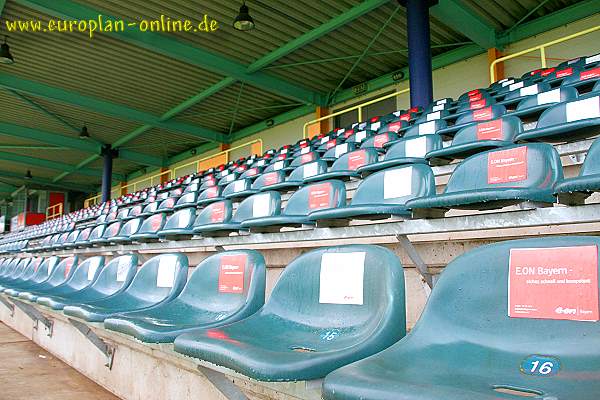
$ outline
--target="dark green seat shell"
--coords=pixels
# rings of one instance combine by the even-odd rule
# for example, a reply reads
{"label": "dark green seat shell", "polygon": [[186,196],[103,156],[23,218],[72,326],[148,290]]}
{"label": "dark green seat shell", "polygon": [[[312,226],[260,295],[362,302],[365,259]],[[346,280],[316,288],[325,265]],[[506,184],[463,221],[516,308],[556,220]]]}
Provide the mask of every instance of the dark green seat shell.
{"label": "dark green seat shell", "polygon": [[316,211],[310,214],[309,219],[313,221],[340,219],[383,219],[392,216],[410,217],[411,211],[406,206],[407,201],[421,197],[435,195],[435,178],[433,172],[429,166],[424,164],[415,164],[395,167],[374,173],[363,180],[356,190],[350,204],[345,207]]}
{"label": "dark green seat shell", "polygon": [[[447,266],[433,290],[421,318],[407,337],[378,354],[342,368],[328,375],[323,384],[323,400],[460,400],[563,399],[596,400],[600,391],[600,380],[596,378],[600,370],[600,323],[568,320],[517,318],[509,317],[509,261],[513,250],[523,248],[529,249],[576,246],[600,246],[598,237],[562,237],[558,236],[503,242],[479,247],[457,258]],[[556,291],[547,291],[548,298]],[[543,264],[553,265],[552,260]]]}
{"label": "dark green seat shell", "polygon": [[184,286],[187,279],[188,265],[187,257],[183,254],[162,254],[152,258],[142,265],[131,283],[126,290],[105,298],[83,304],[64,306],[64,314],[91,322],[101,322],[115,314],[146,309],[169,301],[178,296]]}
{"label": "dark green seat shell", "polygon": [[[562,167],[558,153],[550,144],[532,143],[530,144],[517,145],[476,154],[462,161],[453,172],[442,194],[412,200],[407,203],[407,207],[414,209],[472,209],[477,210],[496,209],[526,201],[547,203],[551,203],[555,201],[553,194],[555,184],[562,179]],[[510,172],[510,164],[519,164],[514,171]],[[505,163],[498,163],[501,159]]]}
{"label": "dark green seat shell", "polygon": [[600,139],[596,139],[590,147],[587,154],[578,176],[565,179],[556,185],[555,190],[561,203],[567,203],[566,199],[574,194],[580,194],[580,197],[586,198],[595,192],[600,191]]}
{"label": "dark green seat shell", "polygon": [[49,290],[57,287],[69,280],[78,266],[78,255],[63,259],[53,268],[48,268],[49,275],[47,279],[33,286],[18,289],[18,295],[10,295],[13,297],[18,297],[26,300],[35,302],[40,293],[44,293]]}
{"label": "dark green seat shell", "polygon": [[57,310],[62,310],[66,305],[79,304],[84,304],[112,296],[122,292],[128,287],[136,274],[138,259],[136,254],[118,256],[112,260],[97,272],[97,275],[89,286],[67,295],[54,295],[50,296],[42,295],[37,298],[36,302],[41,305]]}
{"label": "dark green seat shell", "polygon": [[199,329],[175,338],[175,351],[232,369],[253,379],[264,381],[298,381],[319,379],[341,366],[379,352],[405,336],[405,293],[403,269],[397,257],[390,251],[382,247],[367,245],[353,245],[318,249],[300,256],[286,267],[265,306],[257,313],[244,320],[220,328]]}
{"label": "dark green seat shell", "polygon": [[266,268],[263,256],[255,250],[232,250],[218,253],[203,260],[193,271],[184,289],[177,298],[148,310],[119,314],[104,321],[104,325],[108,329],[131,335],[144,342],[157,343],[173,342],[177,336],[195,328],[209,328],[221,326],[243,319],[253,314],[263,306],[265,295]]}

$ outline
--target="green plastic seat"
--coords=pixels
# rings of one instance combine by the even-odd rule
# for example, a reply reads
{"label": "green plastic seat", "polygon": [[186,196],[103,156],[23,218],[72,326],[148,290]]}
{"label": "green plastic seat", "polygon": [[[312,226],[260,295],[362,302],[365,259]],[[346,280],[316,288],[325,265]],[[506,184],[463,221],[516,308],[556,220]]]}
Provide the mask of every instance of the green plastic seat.
{"label": "green plastic seat", "polygon": [[218,186],[211,186],[204,190],[198,194],[196,205],[201,207],[210,204],[210,203],[224,200],[224,197],[222,197],[222,187]]}
{"label": "green plastic seat", "polygon": [[476,154],[462,161],[453,172],[442,194],[411,200],[407,203],[407,207],[418,210],[420,215],[427,216],[425,211],[438,210],[444,212],[451,208],[458,209],[485,210],[500,208],[528,201],[546,203],[554,203],[554,185],[563,178],[562,167],[558,153],[550,144],[533,143],[524,145],[517,145]]}
{"label": "green plastic seat", "polygon": [[525,99],[532,96],[536,96],[540,93],[542,93],[552,90],[549,84],[541,82],[539,83],[532,83],[524,80],[514,84],[510,86],[511,89],[500,103],[504,105],[513,107],[520,102]]}
{"label": "green plastic seat", "polygon": [[567,178],[558,183],[555,188],[559,203],[571,205],[583,204],[586,198],[596,192],[600,191],[600,139],[596,139],[590,147],[587,154],[578,176],[571,178]]}
{"label": "green plastic seat", "polygon": [[253,379],[264,381],[298,381],[320,379],[337,368],[381,351],[405,336],[405,293],[403,268],[398,259],[392,252],[382,247],[367,245],[353,245],[318,249],[302,255],[287,266],[276,284],[268,301],[259,312],[241,321],[218,328],[196,330],[175,338],[174,348],[177,352],[232,369]]}
{"label": "green plastic seat", "polygon": [[196,207],[197,197],[198,193],[195,191],[191,191],[182,195],[177,201],[177,202],[173,208],[175,211],[186,208],[192,207]]}
{"label": "green plastic seat", "polygon": [[375,148],[366,148],[352,151],[341,155],[334,163],[329,171],[324,173],[308,177],[303,182],[308,183],[331,179],[335,179],[348,180],[352,178],[359,178],[360,176],[358,169],[363,166],[372,164],[378,161],[379,154]]}
{"label": "green plastic seat", "polygon": [[340,208],[346,206],[346,190],[344,182],[337,180],[329,180],[304,186],[298,190],[289,198],[284,210],[282,212],[267,216],[244,221],[243,227],[256,232],[267,231],[279,231],[281,227],[287,226],[292,227],[301,227],[305,225],[314,225],[314,221],[309,220],[309,213],[319,210]]}
{"label": "green plastic seat", "polygon": [[266,191],[268,187],[285,182],[286,178],[286,174],[282,169],[277,171],[265,172],[258,176],[254,181],[252,185],[252,189],[260,191]]}
{"label": "green plastic seat", "polygon": [[28,269],[28,271],[22,275],[21,279],[19,279],[6,285],[5,293],[13,297],[18,297],[18,294],[22,291],[27,291],[34,288],[47,280],[50,276],[53,270],[60,261],[59,257],[53,256],[47,258],[41,263],[33,268]]}
{"label": "green plastic seat", "polygon": [[560,103],[553,106],[545,110],[540,117],[535,129],[528,130],[517,136],[515,140],[521,142],[530,141],[541,141],[553,143],[564,143],[597,136],[600,132],[600,96],[594,96],[581,99]]}
{"label": "green plastic seat", "polygon": [[567,77],[562,81],[561,86],[569,86],[577,88],[580,91],[585,91],[591,89],[596,82],[600,79],[600,67],[588,68],[590,69],[579,70],[575,72],[571,75]]}
{"label": "green plastic seat", "polygon": [[143,209],[142,213],[140,213],[140,216],[147,217],[155,213],[158,208],[159,204],[160,204],[158,199],[154,199],[154,201],[149,202]]}
{"label": "green plastic seat", "polygon": [[406,218],[411,217],[411,211],[406,205],[407,201],[416,198],[435,195],[435,178],[433,172],[429,166],[424,164],[414,164],[401,166],[388,169],[369,175],[357,188],[350,204],[345,207],[317,211],[310,213],[309,220],[317,221],[317,225],[329,225],[327,221],[336,220],[366,219],[370,220],[385,219],[394,216]]}
{"label": "green plastic seat", "polygon": [[118,236],[119,233],[122,226],[122,222],[118,220],[107,225],[101,237],[97,238],[90,239],[90,243],[94,246],[101,246],[111,244],[112,238]]}
{"label": "green plastic seat", "polygon": [[147,242],[156,241],[159,239],[158,232],[163,229],[164,225],[166,221],[166,213],[158,213],[150,216],[146,218],[137,233],[130,235],[131,241],[140,242]]}
{"label": "green plastic seat", "polygon": [[390,131],[386,131],[377,134],[366,139],[362,143],[360,147],[362,149],[371,148],[375,148],[379,152],[385,152],[385,148],[384,145],[389,142],[395,141],[399,139],[399,137],[397,133]]}
{"label": "green plastic seat", "polygon": [[188,238],[194,235],[192,230],[196,217],[196,212],[195,208],[184,208],[176,212],[168,218],[162,230],[158,232],[158,236],[162,239],[173,240]]}
{"label": "green plastic seat", "polygon": [[76,254],[75,256],[66,258],[62,260],[52,269],[48,269],[49,274],[48,279],[35,285],[26,288],[24,287],[17,289],[18,294],[16,295],[8,293],[13,297],[35,302],[39,294],[63,284],[72,276],[78,265],[78,257]]}
{"label": "green plastic seat", "polygon": [[184,289],[178,297],[170,301],[146,310],[115,315],[103,321],[105,328],[133,336],[140,341],[151,343],[172,343],[177,336],[198,328],[213,328],[229,324],[246,318],[257,312],[264,304],[265,294],[266,268],[263,256],[255,250],[235,250],[221,252],[205,259],[194,269]]}
{"label": "green plastic seat", "polygon": [[59,233],[58,237],[56,241],[52,243],[51,247],[53,250],[57,250],[62,248],[64,243],[67,239],[70,233],[71,232],[64,232],[60,234]]}
{"label": "green plastic seat", "polygon": [[237,200],[242,199],[258,192],[258,190],[252,188],[253,178],[245,178],[236,180],[226,186],[223,191],[222,194],[225,199]]}
{"label": "green plastic seat", "polygon": [[214,203],[212,203],[200,211],[194,222],[193,229],[193,234],[212,235],[217,235],[228,234],[239,229],[239,224],[231,222],[233,211],[233,206],[231,200],[224,200]]}
{"label": "green plastic seat", "polygon": [[496,100],[490,96],[477,101],[463,102],[458,104],[458,106],[452,115],[455,120],[457,116],[463,113],[480,109],[496,104]]}
{"label": "green plastic seat", "polygon": [[[30,301],[37,301],[40,297],[55,296],[67,296],[76,292],[90,285],[97,277],[104,265],[104,256],[95,256],[87,259],[81,263],[72,267],[70,271],[64,271],[66,280],[59,284],[53,287],[31,291],[29,295],[21,294],[20,297]],[[55,270],[53,274],[57,272]]]}
{"label": "green plastic seat", "polygon": [[292,171],[287,179],[283,182],[262,186],[262,190],[269,190],[286,191],[293,190],[304,184],[304,180],[313,176],[325,173],[328,168],[327,163],[323,160],[319,160],[302,165],[296,168]]}
{"label": "green plastic seat", "polygon": [[91,227],[86,228],[82,229],[78,236],[76,242],[75,240],[74,244],[76,247],[83,247],[87,246],[89,238],[93,229],[95,229]]}
{"label": "green plastic seat", "polygon": [[391,167],[407,164],[427,163],[426,154],[443,147],[441,135],[433,134],[428,134],[421,136],[413,136],[400,139],[388,148],[383,161],[377,162],[360,167],[357,171],[363,175]]}
{"label": "green plastic seat", "polygon": [[138,218],[131,219],[124,223],[123,223],[119,232],[117,235],[111,238],[111,242],[115,243],[120,244],[131,242],[131,236],[137,233],[142,225],[144,220],[144,217],[136,217]]}
{"label": "green plastic seat", "polygon": [[508,115],[495,120],[470,125],[460,130],[454,137],[450,146],[427,153],[426,157],[431,165],[443,165],[448,164],[455,160],[460,160],[480,152],[508,146],[512,145],[515,136],[523,131],[523,125],[520,118]]}
{"label": "green plastic seat", "polygon": [[114,315],[121,313],[146,309],[169,301],[178,296],[186,283],[188,270],[188,261],[186,256],[182,254],[164,254],[153,257],[143,264],[126,290],[105,298],[83,304],[69,305],[64,307],[63,311],[65,315],[78,318],[90,322],[101,322]]}
{"label": "green plastic seat", "polygon": [[266,191],[252,196],[244,200],[239,206],[231,221],[238,224],[238,229],[243,230],[251,230],[252,222],[256,219],[275,216],[279,215],[281,210],[281,196],[280,192],[274,191]]}
{"label": "green plastic seat", "polygon": [[443,129],[438,130],[436,133],[443,136],[452,136],[461,129],[470,124],[496,119],[503,116],[507,111],[505,106],[497,104],[493,104],[485,107],[460,114],[453,125]]}
{"label": "green plastic seat", "polygon": [[67,295],[54,295],[50,296],[42,295],[37,298],[36,303],[55,310],[62,310],[66,305],[81,304],[89,303],[121,293],[128,288],[137,272],[137,266],[138,260],[137,255],[132,254],[117,257],[112,260],[102,268],[98,268],[97,275],[90,285]]}
{"label": "green plastic seat", "polygon": [[0,293],[4,292],[11,287],[17,287],[22,284],[31,280],[36,273],[42,263],[45,260],[41,258],[34,258],[27,262],[23,262],[23,269],[21,272],[17,272],[16,267],[11,276],[2,277],[4,278],[0,282]]}
{"label": "green plastic seat", "polygon": [[518,104],[516,110],[511,113],[511,115],[530,118],[541,115],[548,108],[559,103],[577,99],[578,95],[577,90],[571,87],[560,87],[558,88],[546,91],[523,98]]}
{"label": "green plastic seat", "polygon": [[343,155],[347,153],[355,150],[359,147],[357,143],[351,142],[344,142],[337,145],[326,151],[320,159],[327,162],[334,162],[338,159]]}
{"label": "green plastic seat", "polygon": [[75,243],[81,231],[81,229],[76,229],[71,232],[70,232],[62,245],[63,249],[70,249],[75,247]]}
{"label": "green plastic seat", "polygon": [[[529,284],[539,298],[527,297],[526,291],[518,296],[526,298],[526,305],[540,306],[548,311],[537,315],[517,314],[517,300],[508,300],[519,292],[510,290],[509,281],[522,285],[527,277],[517,278],[518,268],[572,267],[572,259],[582,260],[580,253],[585,253],[585,265],[597,272],[599,239],[595,237],[562,237],[558,236],[503,242],[479,247],[457,258],[447,266],[433,290],[420,320],[407,337],[378,354],[339,369],[325,377],[322,396],[325,400],[513,400],[527,398],[543,400],[560,399],[597,400],[600,389],[600,380],[596,379],[600,370],[600,323],[596,321],[576,321],[577,317],[565,313],[566,304],[561,304],[560,286],[549,284],[547,290]],[[598,290],[597,278],[589,285],[581,285],[592,291]],[[559,280],[560,274],[547,279]],[[553,254],[562,254],[558,262]],[[597,311],[597,301],[592,307]]]}

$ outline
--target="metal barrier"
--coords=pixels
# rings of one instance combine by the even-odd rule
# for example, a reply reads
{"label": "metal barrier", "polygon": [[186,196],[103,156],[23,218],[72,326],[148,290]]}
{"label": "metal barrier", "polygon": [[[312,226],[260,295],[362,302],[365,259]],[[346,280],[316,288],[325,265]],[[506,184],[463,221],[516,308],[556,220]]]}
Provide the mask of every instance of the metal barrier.
{"label": "metal barrier", "polygon": [[309,126],[327,119],[333,118],[340,115],[356,110],[358,110],[358,121],[362,121],[362,109],[367,106],[389,98],[398,96],[410,92],[410,88],[401,90],[379,97],[346,109],[330,114],[308,122],[304,124],[303,129],[303,138],[307,138],[309,136],[308,131]]}
{"label": "metal barrier", "polygon": [[[250,154],[263,154],[263,143],[262,139],[256,139],[249,142],[244,143],[229,149],[224,150],[212,155],[204,157],[159,173],[127,184],[111,192],[111,198],[118,198],[124,193],[133,193],[145,188],[153,186],[161,182],[171,180],[178,176],[176,172],[194,165],[194,172],[198,172],[220,164],[226,164],[229,160],[230,153],[241,148],[250,146]],[[89,198],[84,201],[84,208],[90,207],[99,203],[102,196],[99,194]],[[217,163],[212,166],[213,160]],[[116,197],[115,192],[118,194]]]}
{"label": "metal barrier", "polygon": [[490,63],[490,83],[496,83],[496,71],[495,67],[498,63],[530,53],[538,50],[540,51],[541,67],[543,68],[547,68],[546,48],[593,32],[600,30],[600,25],[551,41],[537,46],[536,46],[520,51],[516,53],[504,56],[497,59]]}
{"label": "metal barrier", "polygon": [[46,210],[46,220],[51,220],[59,217],[63,215],[63,203],[58,203],[53,206],[48,207]]}

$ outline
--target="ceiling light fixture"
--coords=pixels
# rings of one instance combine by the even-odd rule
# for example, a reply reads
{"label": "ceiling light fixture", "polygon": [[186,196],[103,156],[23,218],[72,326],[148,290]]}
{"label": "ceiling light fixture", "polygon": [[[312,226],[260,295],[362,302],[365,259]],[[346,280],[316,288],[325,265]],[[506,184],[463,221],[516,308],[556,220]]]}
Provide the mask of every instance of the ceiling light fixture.
{"label": "ceiling light fixture", "polygon": [[80,132],[79,138],[83,140],[89,139],[90,138],[90,134],[89,134],[87,126],[86,127],[85,123]]}
{"label": "ceiling light fixture", "polygon": [[0,64],[4,64],[9,65],[14,63],[14,58],[10,52],[10,48],[8,44],[7,45],[7,40],[8,36],[5,36],[5,38],[4,42],[0,47]]}
{"label": "ceiling light fixture", "polygon": [[244,1],[241,7],[238,15],[235,19],[233,24],[234,28],[240,31],[247,31],[251,30],[255,28],[255,24],[253,19],[250,15],[248,5],[247,7]]}
{"label": "ceiling light fixture", "polygon": [[25,179],[29,180],[33,178],[32,174],[30,170],[27,170],[26,175],[25,173],[24,179]]}

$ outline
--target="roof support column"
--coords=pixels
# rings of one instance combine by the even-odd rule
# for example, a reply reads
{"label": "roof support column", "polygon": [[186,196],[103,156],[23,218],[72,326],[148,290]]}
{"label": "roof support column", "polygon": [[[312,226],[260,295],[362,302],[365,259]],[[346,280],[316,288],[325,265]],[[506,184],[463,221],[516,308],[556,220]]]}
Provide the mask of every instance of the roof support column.
{"label": "roof support column", "polygon": [[407,27],[409,58],[409,71],[410,87],[411,107],[421,106],[425,108],[432,102],[433,98],[432,67],[432,60],[430,46],[429,1],[419,0],[406,0],[405,3],[407,10]]}
{"label": "roof support column", "polygon": [[[501,52],[496,48],[492,48],[488,49],[488,65],[490,65],[497,59],[503,56]],[[494,69],[496,80],[500,80],[505,78],[504,66],[504,62],[498,62],[494,67]]]}
{"label": "roof support column", "polygon": [[103,161],[103,165],[101,201],[104,202],[110,201],[111,197],[112,178],[113,160],[114,153],[110,145],[105,145],[102,150]]}

